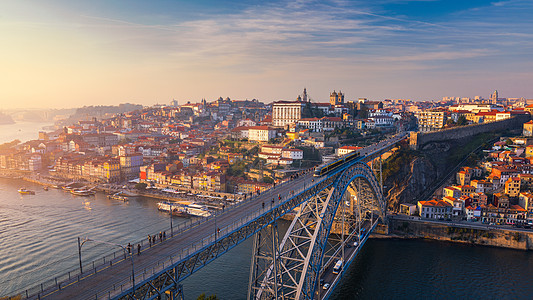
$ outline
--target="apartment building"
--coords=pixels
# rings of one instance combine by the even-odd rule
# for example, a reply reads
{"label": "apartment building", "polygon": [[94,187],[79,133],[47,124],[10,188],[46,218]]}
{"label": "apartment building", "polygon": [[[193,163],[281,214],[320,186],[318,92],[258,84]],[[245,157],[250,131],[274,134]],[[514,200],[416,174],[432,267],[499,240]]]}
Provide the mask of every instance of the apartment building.
{"label": "apartment building", "polygon": [[447,120],[447,116],[445,111],[420,111],[415,113],[418,122],[418,126],[420,131],[429,131],[436,130],[444,128]]}

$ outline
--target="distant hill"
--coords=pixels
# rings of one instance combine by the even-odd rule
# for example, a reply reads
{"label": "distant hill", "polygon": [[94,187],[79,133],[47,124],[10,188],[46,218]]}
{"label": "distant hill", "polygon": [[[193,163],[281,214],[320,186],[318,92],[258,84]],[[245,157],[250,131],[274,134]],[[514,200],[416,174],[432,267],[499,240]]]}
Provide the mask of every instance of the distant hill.
{"label": "distant hill", "polygon": [[115,106],[85,106],[81,108],[76,109],[75,115],[83,116],[88,115],[94,117],[101,117],[107,114],[112,114],[123,113],[141,109],[144,107],[141,105],[126,103],[117,105]]}
{"label": "distant hill", "polygon": [[12,117],[8,115],[1,112],[0,113],[0,125],[9,124],[13,124],[15,123]]}
{"label": "distant hill", "polygon": [[129,112],[142,109],[144,107],[141,105],[127,103],[116,106],[86,106],[76,109],[74,113],[69,117],[57,123],[57,125],[66,126],[76,123],[81,120],[88,120],[94,117],[100,119],[104,118],[108,118],[116,114]]}

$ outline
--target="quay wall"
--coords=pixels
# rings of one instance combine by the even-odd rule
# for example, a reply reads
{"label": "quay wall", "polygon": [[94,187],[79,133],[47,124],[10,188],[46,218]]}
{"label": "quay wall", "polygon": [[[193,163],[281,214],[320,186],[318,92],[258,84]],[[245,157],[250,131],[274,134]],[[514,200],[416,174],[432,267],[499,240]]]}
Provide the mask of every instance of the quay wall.
{"label": "quay wall", "polygon": [[499,131],[508,129],[513,130],[521,130],[522,124],[530,120],[530,115],[518,115],[512,118],[499,121],[451,128],[437,131],[427,132],[413,132],[410,134],[409,141],[411,149],[418,150],[427,143],[434,142],[467,138],[477,134],[494,131]]}
{"label": "quay wall", "polygon": [[[399,238],[418,238],[460,243],[498,247],[522,250],[533,250],[533,232],[527,232],[518,230],[490,228],[485,225],[464,225],[455,223],[433,222],[415,219],[411,220],[407,219],[390,219],[388,226],[388,236]],[[374,235],[378,238],[384,236]]]}

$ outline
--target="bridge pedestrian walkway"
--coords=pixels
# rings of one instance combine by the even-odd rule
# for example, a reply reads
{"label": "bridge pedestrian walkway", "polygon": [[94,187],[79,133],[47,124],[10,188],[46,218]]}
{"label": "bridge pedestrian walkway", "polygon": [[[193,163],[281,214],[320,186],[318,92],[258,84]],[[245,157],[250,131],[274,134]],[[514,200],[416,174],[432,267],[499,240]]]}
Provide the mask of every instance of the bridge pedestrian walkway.
{"label": "bridge pedestrian walkway", "polygon": [[[184,259],[199,250],[215,241],[215,237],[219,238],[237,229],[252,220],[267,212],[280,203],[288,199],[292,191],[299,192],[316,183],[310,172],[294,180],[283,183],[257,196],[242,202],[234,207],[227,208],[225,211],[211,217],[203,222],[194,224],[180,232],[175,233],[173,237],[167,236],[167,240],[142,250],[140,255],[133,251],[133,262],[135,282],[137,286],[175,263]],[[104,265],[88,272],[84,272],[80,277],[51,288],[29,298],[52,299],[107,299],[119,295],[133,286],[132,273],[132,265],[129,255],[127,259],[123,259],[110,265]]]}
{"label": "bridge pedestrian walkway", "polygon": [[[294,209],[295,202],[289,200],[293,190],[295,195],[303,191],[309,191],[315,185],[331,176],[324,176],[318,180],[309,172],[293,180],[283,183],[261,194],[228,208],[223,212],[181,228],[181,230],[165,241],[150,248],[145,247],[140,255],[133,255],[133,267],[129,257],[125,259],[116,259],[95,267],[93,270],[71,278],[70,273],[68,279],[61,282],[57,281],[55,285],[47,288],[41,287],[39,291],[35,291],[27,298],[66,299],[104,299],[116,297],[131,289],[140,285],[160,275],[177,263],[190,258],[194,254],[238,230],[254,220],[263,218],[277,206],[286,210]],[[366,159],[387,149],[403,138],[404,134],[399,134],[393,138],[367,147],[360,151],[361,159]],[[277,216],[268,215],[272,218],[281,216],[280,211],[276,210]],[[195,266],[187,276],[199,268]],[[233,241],[235,245],[243,240]]]}

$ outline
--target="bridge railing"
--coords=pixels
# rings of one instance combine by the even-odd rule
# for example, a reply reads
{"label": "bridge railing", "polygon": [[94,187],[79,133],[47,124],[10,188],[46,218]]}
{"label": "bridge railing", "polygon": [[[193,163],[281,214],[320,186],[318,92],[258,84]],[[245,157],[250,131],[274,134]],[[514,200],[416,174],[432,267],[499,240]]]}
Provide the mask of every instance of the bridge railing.
{"label": "bridge railing", "polygon": [[[102,270],[114,265],[125,259],[124,254],[122,250],[118,250],[102,257],[82,265],[85,272],[81,273],[79,268],[73,269],[48,280],[42,282],[30,288],[17,290],[12,294],[22,296],[28,298],[34,296],[38,298],[44,295],[47,295],[66,286],[81,280],[86,276],[97,273]],[[168,239],[178,235],[192,228],[209,221],[221,214],[230,211],[247,203],[254,201],[259,197],[272,194],[276,188],[285,186],[293,180],[285,180],[273,187],[261,193],[240,201],[226,208],[222,211],[217,211],[207,218],[195,218],[179,224],[173,228],[173,236],[166,238]],[[147,237],[132,244],[134,246],[140,243],[142,250],[150,246]],[[170,233],[172,228],[168,227],[159,232]],[[123,287],[115,284],[115,290]],[[312,170],[306,170],[303,176]],[[201,243],[205,243],[206,239],[202,239]],[[169,259],[176,261],[174,256]],[[235,221],[231,226],[237,226]],[[196,247],[197,242],[190,247]],[[195,253],[190,250],[186,253]],[[163,261],[157,263],[164,265]],[[159,243],[157,243],[151,245],[154,246]],[[158,232],[155,233],[157,238]],[[133,247],[132,253],[135,252]],[[131,277],[128,282],[131,282]],[[266,211],[270,210],[265,208]],[[160,239],[156,238],[156,241]]]}
{"label": "bridge railing", "polygon": [[[199,241],[192,244],[175,255],[163,258],[153,263],[151,268],[145,268],[136,272],[135,277],[136,284],[140,284],[144,281],[152,279],[161,275],[171,267],[175,266],[177,263],[187,259],[191,256],[234,232],[242,227],[267,213],[293,198],[298,197],[311,186],[319,183],[326,179],[325,177],[309,186],[303,186],[296,190],[292,196],[285,197],[273,207],[261,207],[253,213],[246,216],[235,221],[231,224],[222,228],[215,238],[215,232]],[[95,293],[95,299],[108,298],[115,296],[132,289],[133,282],[131,276],[119,282],[109,286],[107,291],[103,290]]]}

